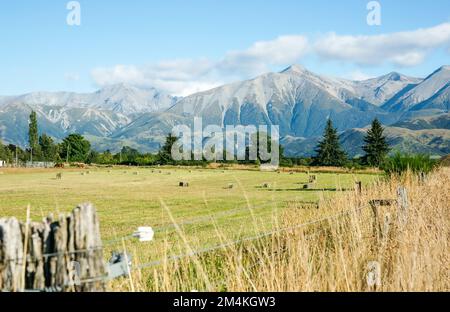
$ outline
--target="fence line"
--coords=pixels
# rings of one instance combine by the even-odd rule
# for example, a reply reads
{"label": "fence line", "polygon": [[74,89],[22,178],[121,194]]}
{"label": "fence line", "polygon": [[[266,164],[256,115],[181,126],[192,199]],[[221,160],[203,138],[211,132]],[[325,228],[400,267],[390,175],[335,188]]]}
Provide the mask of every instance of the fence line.
{"label": "fence line", "polygon": [[325,221],[335,218],[340,218],[349,214],[360,211],[370,207],[370,204],[362,207],[355,209],[339,213],[332,216],[326,217],[308,222],[271,231],[259,234],[254,236],[248,237],[230,242],[206,248],[193,251],[189,253],[171,256],[165,258],[161,260],[157,260],[142,264],[132,270],[147,268],[160,265],[167,261],[176,261],[184,258],[206,253],[233,246],[240,243],[244,242],[257,240],[275,234],[289,231],[309,226],[318,224]]}
{"label": "fence line", "polygon": [[[191,225],[199,223],[210,220],[213,220],[218,218],[228,216],[237,213],[249,210],[260,210],[271,206],[276,203],[271,201],[271,203],[260,206],[255,207],[251,207],[237,208],[208,215],[184,221],[176,224],[179,226]],[[131,239],[135,236],[131,235],[125,235],[127,236],[119,237],[105,241],[103,245],[108,245],[120,242],[124,239]],[[154,228],[155,233],[162,232],[171,229],[175,228],[175,226],[172,222],[172,224],[168,224],[157,227]]]}
{"label": "fence line", "polygon": [[[95,246],[90,248],[77,250],[73,251],[66,251],[47,253],[42,254],[40,258],[31,257],[28,254],[28,259],[36,261],[45,259],[45,258],[76,254],[85,253],[92,251],[100,250],[104,248],[104,246],[109,245],[124,239],[131,239],[135,237],[134,235],[125,235],[127,236],[113,238],[115,239],[108,240],[102,243],[103,246]],[[184,221],[186,222],[177,223],[178,226],[183,225],[190,225],[198,223],[219,217],[223,217],[231,214],[251,209],[256,210],[266,208],[272,204],[267,204],[267,205],[255,207],[256,208],[239,208],[227,211],[209,215],[195,219]],[[155,232],[161,232],[168,229],[174,228],[175,224],[167,225],[155,228]],[[5,261],[21,261],[22,257],[17,258],[13,258],[5,259]]]}

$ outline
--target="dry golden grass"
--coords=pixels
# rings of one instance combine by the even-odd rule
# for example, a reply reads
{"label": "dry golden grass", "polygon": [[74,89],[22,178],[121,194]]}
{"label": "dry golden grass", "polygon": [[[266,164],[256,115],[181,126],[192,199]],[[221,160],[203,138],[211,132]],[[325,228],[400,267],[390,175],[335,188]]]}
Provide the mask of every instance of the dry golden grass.
{"label": "dry golden grass", "polygon": [[[401,178],[378,182],[360,195],[351,191],[322,201],[316,217],[327,215],[322,221],[302,226],[304,215],[300,219],[294,209],[288,211],[272,223],[278,225],[266,234],[247,237],[229,244],[230,240],[218,228],[216,232],[224,247],[207,249],[190,256],[167,260],[145,269],[138,269],[139,263],[135,263],[132,273],[133,288],[137,291],[248,291],[450,291],[449,272],[449,204],[450,168],[441,168],[421,182],[410,173]],[[407,217],[399,212],[397,205],[378,208],[378,220],[367,203],[373,199],[397,199],[397,188],[401,185],[405,186],[408,193],[408,208]],[[179,254],[190,253],[197,249],[194,242],[185,239],[185,235],[181,229],[176,230],[182,243]],[[131,288],[129,279],[124,278],[111,283],[110,289],[116,291],[127,291]],[[261,233],[259,221],[256,217],[247,227],[254,227],[256,233]],[[170,216],[170,208],[163,202],[166,211]]]}

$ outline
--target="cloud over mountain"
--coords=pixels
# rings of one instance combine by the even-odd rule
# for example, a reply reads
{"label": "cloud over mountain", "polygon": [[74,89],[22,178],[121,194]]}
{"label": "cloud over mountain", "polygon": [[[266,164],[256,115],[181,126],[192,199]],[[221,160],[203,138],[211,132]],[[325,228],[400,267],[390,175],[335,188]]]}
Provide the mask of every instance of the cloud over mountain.
{"label": "cloud over mountain", "polygon": [[278,37],[272,40],[254,42],[248,49],[228,51],[221,59],[215,60],[206,58],[165,60],[145,65],[121,64],[110,67],[101,67],[93,69],[91,73],[93,79],[98,86],[102,87],[113,84],[126,83],[141,86],[151,86],[166,91],[171,94],[184,96],[203,91],[231,82],[257,76],[261,74],[286,65],[299,62],[304,56],[318,57],[323,60],[345,62],[358,66],[375,66],[388,64],[401,67],[418,65],[424,61],[429,54],[438,49],[446,49],[450,47],[450,23],[443,23],[436,26],[409,31],[375,35],[340,35],[332,32],[312,39],[302,35],[287,35]]}
{"label": "cloud over mountain", "polygon": [[394,33],[368,36],[344,36],[331,33],[318,40],[315,44],[314,50],[320,56],[326,59],[346,61],[359,64],[368,65],[379,65],[388,62],[401,66],[414,66],[422,63],[428,53],[437,48],[445,48],[450,46],[450,23],[444,23],[434,27],[419,29],[412,31]]}
{"label": "cloud over mountain", "polygon": [[221,85],[225,82],[240,79],[244,76],[252,76],[270,70],[270,65],[281,66],[285,64],[293,63],[307,52],[307,39],[302,36],[282,36],[270,41],[260,41],[255,43],[247,49],[242,51],[230,51],[220,61],[212,61],[204,58],[200,59],[179,59],[162,61],[157,63],[140,66],[132,65],[119,65],[109,68],[97,68],[92,71],[92,76],[97,85],[102,86],[120,83],[127,83],[142,86],[152,86],[167,91],[172,94],[185,96]]}

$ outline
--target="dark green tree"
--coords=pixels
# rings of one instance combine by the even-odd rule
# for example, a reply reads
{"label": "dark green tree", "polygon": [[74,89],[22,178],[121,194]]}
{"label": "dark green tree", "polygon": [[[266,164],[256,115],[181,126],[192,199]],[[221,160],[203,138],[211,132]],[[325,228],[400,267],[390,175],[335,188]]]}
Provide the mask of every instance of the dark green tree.
{"label": "dark green tree", "polygon": [[97,158],[96,162],[100,164],[113,164],[118,162],[119,161],[115,161],[113,156],[110,151],[111,150],[106,150],[105,152],[101,153],[97,156]]}
{"label": "dark green tree", "polygon": [[365,155],[363,158],[363,162],[368,165],[377,167],[381,166],[386,156],[389,152],[390,148],[383,133],[384,129],[378,119],[375,119],[372,123],[371,127],[368,131],[366,136],[364,139],[365,146],[364,144],[363,148]]}
{"label": "dark green tree", "polygon": [[69,162],[86,162],[88,158],[91,147],[90,142],[85,139],[82,135],[78,134],[71,134],[67,137],[66,137],[60,145],[60,158],[66,161],[67,157]]}
{"label": "dark green tree", "polygon": [[163,145],[158,154],[158,162],[163,165],[168,164],[172,164],[175,162],[174,161],[172,157],[172,148],[174,144],[178,141],[178,137],[173,136],[171,132],[166,138],[165,144]]}
{"label": "dark green tree", "polygon": [[0,141],[0,160],[6,161],[8,157],[6,148],[3,144],[1,140]]}
{"label": "dark green tree", "polygon": [[37,159],[41,158],[41,155],[39,143],[38,124],[37,119],[37,115],[35,111],[32,111],[29,117],[29,129],[28,133],[29,141],[30,153],[32,153],[34,159],[38,160]]}
{"label": "dark green tree", "polygon": [[119,155],[119,163],[121,160],[121,163],[126,164],[136,164],[136,160],[139,155],[140,155],[139,151],[135,149],[128,146],[124,146],[121,151]]}
{"label": "dark green tree", "polygon": [[88,164],[98,164],[99,162],[99,153],[93,150],[91,150],[88,154],[87,158],[85,162]]}
{"label": "dark green tree", "polygon": [[324,166],[344,166],[347,160],[347,156],[345,152],[342,148],[339,141],[339,137],[337,131],[333,126],[331,119],[328,119],[323,138],[318,144],[316,151],[316,155],[314,158],[313,165]]}
{"label": "dark green tree", "polygon": [[45,134],[42,134],[39,138],[39,142],[40,150],[42,155],[42,159],[45,161],[58,161],[60,160],[58,148],[58,145],[54,143],[54,140],[49,136]]}

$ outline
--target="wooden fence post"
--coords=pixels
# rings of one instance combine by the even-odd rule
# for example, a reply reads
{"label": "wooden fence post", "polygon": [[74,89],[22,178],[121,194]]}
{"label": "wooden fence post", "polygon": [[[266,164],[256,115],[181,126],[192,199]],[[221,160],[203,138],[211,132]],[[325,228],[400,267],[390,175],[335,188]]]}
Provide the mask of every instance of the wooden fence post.
{"label": "wooden fence post", "polygon": [[356,181],[355,184],[355,190],[357,194],[357,195],[361,195],[362,191],[362,182],[360,181]]}
{"label": "wooden fence post", "polygon": [[20,290],[21,276],[23,256],[23,242],[21,225],[16,218],[11,218],[7,219],[0,219],[0,290],[16,292]]}
{"label": "wooden fence post", "polygon": [[[40,223],[31,223],[27,226],[21,223],[15,218],[6,218],[0,219],[0,291],[20,291],[22,287],[26,290],[51,291],[104,291],[107,272],[103,259],[102,243],[100,236],[100,225],[95,208],[90,204],[83,204],[74,209],[70,215],[60,215],[57,221],[53,221],[51,216]],[[74,263],[79,270],[76,274],[76,281],[73,281],[73,271]],[[21,279],[25,276],[25,285],[21,284]],[[25,244],[25,237],[29,238]]]}
{"label": "wooden fence post", "polygon": [[373,211],[374,216],[373,231],[374,236],[378,238],[376,239],[381,239],[384,233],[384,228],[383,228],[385,224],[390,223],[390,216],[388,216],[386,220],[386,218],[381,219],[383,215],[386,217],[387,215],[388,214],[381,214],[380,208],[383,207],[393,206],[395,202],[395,200],[387,199],[383,199],[379,200],[371,200],[369,203]]}
{"label": "wooden fence post", "polygon": [[398,220],[401,227],[405,226],[407,222],[408,218],[408,202],[407,191],[405,187],[399,187],[397,191],[397,195],[398,197],[397,201],[398,205]]}

